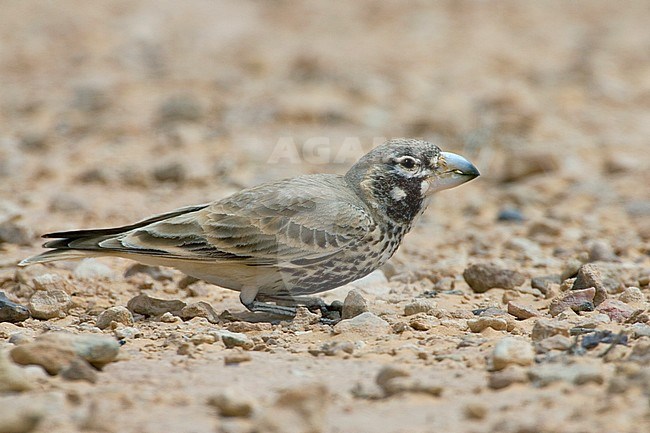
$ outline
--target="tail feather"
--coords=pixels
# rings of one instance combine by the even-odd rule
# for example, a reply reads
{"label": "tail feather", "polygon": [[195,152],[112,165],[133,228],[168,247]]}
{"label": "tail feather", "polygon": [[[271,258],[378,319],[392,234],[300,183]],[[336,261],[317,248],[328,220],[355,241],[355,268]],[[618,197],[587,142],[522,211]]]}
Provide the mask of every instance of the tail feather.
{"label": "tail feather", "polygon": [[54,250],[51,250],[32,257],[27,258],[18,263],[18,266],[23,267],[34,264],[40,263],[44,263],[61,260],[72,260],[85,258],[104,254],[97,254],[96,252],[90,251],[66,249],[58,249]]}
{"label": "tail feather", "polygon": [[95,256],[103,256],[115,254],[116,249],[103,247],[100,243],[130,231],[161,221],[191,212],[200,210],[208,206],[207,204],[187,207],[163,214],[157,215],[133,224],[114,228],[79,230],[49,233],[42,236],[44,238],[50,238],[54,239],[44,243],[43,247],[53,249],[23,260],[17,266],[26,266],[37,263],[45,263],[60,260],[77,259]]}

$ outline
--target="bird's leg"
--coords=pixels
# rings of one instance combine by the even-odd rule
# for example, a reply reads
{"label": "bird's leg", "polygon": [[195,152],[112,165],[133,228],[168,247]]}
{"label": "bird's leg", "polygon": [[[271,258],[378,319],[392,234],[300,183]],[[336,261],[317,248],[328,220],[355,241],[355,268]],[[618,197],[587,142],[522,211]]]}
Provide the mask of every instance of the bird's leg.
{"label": "bird's leg", "polygon": [[275,302],[279,306],[292,307],[303,306],[307,308],[311,311],[320,311],[323,318],[335,320],[340,320],[342,309],[342,304],[336,301],[329,305],[320,298],[316,297],[306,296],[278,295],[271,295],[273,296],[264,295],[263,299]]}
{"label": "bird's leg", "polygon": [[295,317],[297,311],[296,307],[284,306],[269,304],[264,302],[256,301],[251,302],[253,303],[243,305],[252,312],[258,312],[267,313],[275,315],[288,317],[292,318]]}
{"label": "bird's leg", "polygon": [[289,317],[295,317],[296,313],[296,307],[277,305],[269,304],[258,300],[258,289],[247,289],[242,290],[240,293],[240,301],[250,312],[260,312]]}
{"label": "bird's leg", "polygon": [[[340,320],[342,305],[339,301],[329,305],[320,298],[316,297],[302,296],[293,296],[289,294],[279,294],[275,295],[259,294],[257,289],[243,289],[240,294],[240,300],[245,307],[250,311],[255,312],[260,312],[288,317],[295,317],[298,306],[303,306],[307,308],[311,311],[320,311],[324,321],[335,323]],[[275,304],[270,304],[265,301],[275,302]]]}

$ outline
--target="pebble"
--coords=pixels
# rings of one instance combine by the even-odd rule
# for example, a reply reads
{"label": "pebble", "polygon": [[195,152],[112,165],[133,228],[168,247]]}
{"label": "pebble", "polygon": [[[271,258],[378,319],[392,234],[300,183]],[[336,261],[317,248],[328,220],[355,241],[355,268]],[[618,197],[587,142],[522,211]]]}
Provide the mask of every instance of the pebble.
{"label": "pebble", "polygon": [[81,261],[73,271],[73,275],[80,280],[93,280],[97,279],[114,280],[115,276],[114,272],[108,266],[101,263],[95,259],[87,258]]}
{"label": "pebble", "polygon": [[204,301],[201,301],[188,304],[180,310],[179,315],[184,321],[190,320],[196,317],[201,317],[206,319],[213,324],[217,324],[221,322],[216,312],[210,304]]}
{"label": "pebble", "polygon": [[382,368],[376,377],[375,382],[381,388],[384,397],[388,397],[394,395],[402,393],[419,393],[434,396],[440,396],[443,390],[442,386],[432,383],[428,383],[417,378],[412,378],[409,372],[398,367],[388,365]]}
{"label": "pebble", "polygon": [[174,273],[170,270],[166,269],[163,269],[158,266],[152,266],[136,263],[130,267],[125,271],[124,276],[126,278],[139,274],[143,274],[148,275],[157,281],[168,281],[173,280]]}
{"label": "pebble", "polygon": [[36,342],[29,343],[15,347],[10,352],[12,360],[17,364],[26,365],[40,365],[49,375],[56,375],[64,368],[72,362],[76,355],[71,347],[57,347],[47,343],[35,341]]}
{"label": "pebble", "polygon": [[597,311],[605,314],[612,320],[620,323],[625,322],[629,318],[630,318],[635,311],[635,309],[629,305],[619,300],[613,299],[607,299],[597,307]]}
{"label": "pebble", "polygon": [[41,290],[45,291],[52,290],[58,290],[66,292],[68,294],[74,294],[75,288],[71,282],[61,276],[57,274],[48,273],[35,276],[32,280],[31,286],[36,290]]}
{"label": "pebble", "polygon": [[180,300],[165,300],[151,297],[145,294],[141,294],[127,301],[127,307],[131,312],[144,315],[145,316],[161,316],[165,313],[169,312],[175,315],[180,314],[180,312],[186,305],[186,303]]}
{"label": "pebble", "polygon": [[225,389],[214,395],[209,397],[207,403],[208,405],[216,408],[220,416],[225,417],[240,417],[247,418],[252,415],[254,405],[252,401],[233,389]]}
{"label": "pebble", "polygon": [[354,289],[348,293],[343,303],[342,312],[342,319],[350,319],[355,317],[363,313],[368,311],[368,302],[361,294],[358,290]]}
{"label": "pebble", "polygon": [[33,233],[27,228],[21,224],[11,221],[0,223],[0,244],[5,243],[26,246],[32,245]]}
{"label": "pebble", "polygon": [[333,331],[338,334],[343,333],[356,333],[365,336],[382,335],[389,334],[391,330],[390,324],[383,319],[370,312],[365,312],[351,319],[342,320],[333,327]]}
{"label": "pebble", "polygon": [[244,352],[239,351],[237,352],[229,353],[224,356],[224,365],[237,365],[244,362],[248,362],[252,360],[250,353]]}
{"label": "pebble", "polygon": [[531,287],[540,290],[545,296],[551,289],[552,285],[556,284],[558,285],[562,283],[562,279],[560,275],[547,275],[543,276],[535,277],[531,279]]}
{"label": "pebble", "polygon": [[536,386],[543,387],[555,382],[562,381],[578,385],[590,383],[602,384],[604,380],[603,368],[601,363],[585,363],[584,364],[576,363],[567,365],[563,363],[550,363],[538,365],[531,368],[528,373],[530,381]]}
{"label": "pebble", "polygon": [[515,270],[505,269],[493,263],[480,263],[471,265],[463,272],[463,276],[468,285],[477,293],[483,293],[490,289],[494,288],[513,289],[525,283],[524,275]]}
{"label": "pebble", "polygon": [[604,169],[606,173],[610,174],[614,174],[633,171],[639,167],[640,160],[636,157],[629,155],[613,153],[608,155],[604,162]]}
{"label": "pebble", "polygon": [[181,183],[185,181],[187,177],[187,171],[184,165],[176,160],[171,162],[160,165],[153,169],[152,175],[155,180],[159,182],[164,182]]}
{"label": "pebble", "polygon": [[627,287],[619,297],[619,300],[627,304],[633,304],[642,305],[645,301],[645,297],[642,291],[637,287]]}
{"label": "pebble", "polygon": [[32,389],[34,386],[28,375],[25,373],[24,369],[20,367],[10,360],[8,351],[0,351],[0,393],[9,392],[22,392]]}
{"label": "pebble", "polygon": [[543,257],[543,253],[538,243],[534,241],[524,238],[518,237],[509,239],[504,245],[504,248],[507,250],[513,251],[519,254],[523,258],[529,260],[535,260]]}
{"label": "pebble", "polygon": [[546,319],[540,318],[534,325],[531,333],[531,337],[533,341],[538,342],[558,334],[564,336],[569,337],[569,325],[555,320]]}
{"label": "pebble", "polygon": [[518,319],[524,320],[529,318],[541,316],[543,314],[533,307],[532,306],[513,301],[509,301],[507,304],[507,309],[508,313],[512,315]]}
{"label": "pebble", "polygon": [[162,124],[172,122],[194,122],[200,120],[203,114],[202,108],[198,100],[193,95],[176,95],[168,98],[161,104],[158,110],[158,121]]}
{"label": "pebble", "polygon": [[17,204],[7,200],[2,199],[0,202],[0,224],[4,224],[6,222],[14,220],[20,217],[27,212]]}
{"label": "pebble", "polygon": [[86,209],[86,204],[76,197],[66,193],[58,193],[50,200],[49,205],[49,210],[52,212],[58,212],[70,214],[76,213]]}
{"label": "pebble", "polygon": [[28,333],[21,331],[17,331],[19,332],[13,332],[10,336],[8,342],[12,344],[17,345],[24,344],[33,341],[33,338],[30,336],[26,334]]}
{"label": "pebble", "polygon": [[39,264],[34,264],[27,267],[16,267],[14,274],[14,280],[17,282],[31,287],[33,284],[33,279],[38,276],[49,273],[52,271],[43,264],[37,263]]}
{"label": "pebble", "polygon": [[639,286],[650,286],[650,273],[648,274],[640,275],[638,279],[638,282]]}
{"label": "pebble", "polygon": [[176,315],[175,315],[170,312],[165,312],[160,316],[159,320],[164,323],[175,323],[180,322],[183,320],[181,318]]}
{"label": "pebble", "polygon": [[627,359],[632,362],[637,362],[645,366],[650,362],[650,339],[639,339],[635,345],[633,346],[632,351]]}
{"label": "pebble", "polygon": [[30,433],[35,431],[45,416],[45,410],[43,405],[31,404],[25,404],[25,401],[21,401],[8,399],[4,399],[2,405],[0,405],[0,433]]}
{"label": "pebble", "polygon": [[508,329],[508,323],[507,319],[500,317],[479,317],[479,318],[467,320],[467,324],[470,330],[475,333],[479,333],[488,328],[491,328],[498,331],[504,331]]}
{"label": "pebble", "polygon": [[381,388],[385,395],[391,395],[395,393],[394,387],[390,384],[395,378],[399,378],[410,377],[410,373],[404,369],[390,365],[389,365],[382,368],[378,373],[375,379],[375,383]]}
{"label": "pebble", "polygon": [[[564,264],[564,266],[560,276],[562,281],[572,278],[576,277],[579,270],[583,263],[579,260],[575,258],[569,258]],[[581,288],[586,288],[585,286]]]}
{"label": "pebble", "polygon": [[289,328],[296,331],[302,331],[309,330],[311,326],[317,323],[321,320],[321,315],[317,313],[311,312],[308,308],[304,307],[298,307],[296,310],[296,314],[293,319],[288,325]]}
{"label": "pebble", "polygon": [[332,342],[324,343],[320,348],[316,349],[310,349],[309,352],[311,355],[316,356],[323,354],[327,356],[335,356],[341,354],[353,354],[355,347],[355,343],[348,341],[342,342]]}
{"label": "pebble", "polygon": [[576,279],[571,290],[577,290],[591,288],[595,288],[595,295],[593,299],[594,306],[597,306],[607,299],[607,291],[600,272],[598,268],[595,264],[585,264],[579,268]]}
{"label": "pebble", "polygon": [[102,167],[92,167],[82,171],[76,178],[77,181],[82,183],[89,184],[95,184],[106,185],[110,181],[111,177],[110,171]]}
{"label": "pebble", "polygon": [[589,288],[569,291],[560,298],[558,297],[551,302],[549,309],[551,316],[555,317],[566,309],[570,309],[576,312],[587,311],[594,311],[594,305],[593,301],[596,294],[596,289],[592,287]]}
{"label": "pebble", "polygon": [[15,323],[24,321],[30,317],[30,312],[28,308],[18,304],[11,301],[6,297],[5,293],[0,291],[0,322],[10,322]]}
{"label": "pebble", "polygon": [[414,315],[420,313],[428,313],[437,308],[437,304],[435,301],[428,299],[417,299],[407,304],[404,308],[404,315],[407,316]]}
{"label": "pebble", "polygon": [[611,245],[608,241],[602,240],[596,240],[590,245],[588,253],[589,261],[592,262],[600,261],[607,262],[616,261],[618,258],[615,253]]}
{"label": "pebble", "polygon": [[115,336],[119,340],[126,340],[143,337],[143,333],[139,328],[133,327],[121,326],[117,326],[113,332]]}
{"label": "pebble", "polygon": [[[190,288],[192,285],[200,280],[194,277],[187,275],[180,279],[177,285],[180,290]],[[193,292],[192,291],[191,296],[197,296],[199,295]]]}
{"label": "pebble", "polygon": [[105,335],[87,334],[76,335],[59,332],[50,332],[41,335],[33,342],[27,343],[16,347],[11,350],[10,355],[14,362],[23,365],[40,365],[51,375],[56,375],[78,357],[83,359],[95,367],[100,368],[116,359],[119,352],[120,344],[113,338]]}
{"label": "pebble", "polygon": [[97,370],[92,367],[87,361],[78,357],[74,357],[68,365],[61,369],[59,375],[67,380],[76,381],[82,380],[91,383],[96,383],[98,379],[98,375]]}
{"label": "pebble", "polygon": [[66,316],[68,311],[72,305],[72,301],[69,295],[62,290],[49,290],[45,291],[36,291],[29,300],[28,307],[33,318],[45,320],[55,318],[62,318]]}
{"label": "pebble", "polygon": [[232,322],[225,324],[228,331],[241,333],[252,332],[260,332],[264,331],[268,332],[272,331],[273,327],[271,323],[264,322],[260,322],[256,323],[239,321],[237,322]]}
{"label": "pebble", "polygon": [[217,338],[214,334],[199,333],[194,335],[190,338],[190,342],[196,346],[203,344],[212,344],[216,342]]}
{"label": "pebble", "polygon": [[488,409],[486,405],[478,402],[472,402],[465,405],[464,410],[465,416],[469,419],[477,420],[481,420],[485,419],[488,413]]}
{"label": "pebble", "polygon": [[528,382],[528,373],[521,367],[511,365],[502,370],[493,372],[489,375],[488,382],[488,387],[492,389],[503,389],[515,383],[524,383]]}
{"label": "pebble", "polygon": [[304,383],[296,387],[280,391],[276,400],[257,420],[254,431],[269,433],[300,433],[304,432],[315,433],[320,433],[324,431],[329,407],[330,393],[326,386],[321,383]]}
{"label": "pebble", "polygon": [[557,334],[550,337],[543,339],[536,343],[536,351],[539,353],[545,353],[554,350],[564,351],[570,349],[573,345],[573,340],[565,335]]}
{"label": "pebble", "polygon": [[650,325],[649,325],[645,323],[636,323],[632,325],[632,329],[634,338],[646,337],[650,337]]}
{"label": "pebble", "polygon": [[86,84],[75,88],[71,106],[76,109],[86,113],[95,114],[107,108],[110,104],[110,98],[111,94],[105,89],[97,85],[91,84]]}
{"label": "pebble", "polygon": [[545,241],[549,238],[554,238],[559,237],[562,233],[563,229],[563,225],[558,221],[548,219],[537,221],[531,224],[528,231],[528,236],[537,239]]}
{"label": "pebble", "polygon": [[46,151],[48,147],[48,135],[43,131],[27,131],[20,139],[20,145],[22,149],[28,152],[40,153]]}
{"label": "pebble", "polygon": [[240,347],[246,350],[251,350],[254,346],[254,342],[244,334],[240,333],[233,332],[225,330],[217,330],[212,332],[217,338],[221,339],[225,346],[228,348]]}
{"label": "pebble", "polygon": [[518,181],[531,176],[539,174],[548,174],[556,171],[560,166],[559,160],[555,154],[547,152],[522,150],[510,154],[501,170],[501,182],[509,182]]}
{"label": "pebble", "polygon": [[76,355],[84,359],[96,368],[101,368],[105,365],[112,362],[116,359],[119,352],[120,344],[115,338],[106,335],[98,334],[71,334],[60,332],[48,332],[36,338],[36,342],[46,342],[52,345],[62,347],[71,347]]}
{"label": "pebble", "polygon": [[497,342],[491,355],[492,368],[495,370],[501,370],[510,365],[516,365],[527,366],[533,364],[535,353],[530,343],[520,338],[512,337],[505,337]]}
{"label": "pebble", "polygon": [[526,219],[520,209],[508,207],[509,208],[504,208],[500,209],[497,215],[497,221],[506,222],[522,222]]}
{"label": "pebble", "polygon": [[438,318],[431,317],[423,313],[418,313],[418,315],[412,317],[409,321],[409,326],[413,329],[417,331],[427,331],[441,324],[441,322]]}
{"label": "pebble", "polygon": [[134,323],[134,319],[132,314],[130,310],[123,306],[114,306],[116,307],[111,307],[103,311],[98,317],[96,322],[96,326],[100,329],[105,329],[111,326],[113,322],[127,326],[132,326]]}

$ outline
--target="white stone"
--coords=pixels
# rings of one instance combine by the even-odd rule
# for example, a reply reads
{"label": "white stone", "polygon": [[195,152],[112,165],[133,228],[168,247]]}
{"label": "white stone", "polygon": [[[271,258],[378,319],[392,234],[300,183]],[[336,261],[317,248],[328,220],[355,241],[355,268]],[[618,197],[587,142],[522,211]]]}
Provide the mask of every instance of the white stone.
{"label": "white stone", "polygon": [[532,345],[528,342],[522,339],[514,337],[505,337],[497,342],[492,353],[492,368],[495,370],[502,370],[507,366],[512,364],[516,365],[527,366],[533,363],[535,354]]}

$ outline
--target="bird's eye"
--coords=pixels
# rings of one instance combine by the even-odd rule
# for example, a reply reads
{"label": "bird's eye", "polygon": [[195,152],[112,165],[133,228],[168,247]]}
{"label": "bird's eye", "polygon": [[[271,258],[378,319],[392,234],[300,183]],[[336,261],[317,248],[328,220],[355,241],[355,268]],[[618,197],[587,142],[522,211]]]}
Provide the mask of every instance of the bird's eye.
{"label": "bird's eye", "polygon": [[409,156],[405,156],[399,160],[399,164],[403,167],[407,169],[412,169],[418,165],[418,161],[414,158]]}

